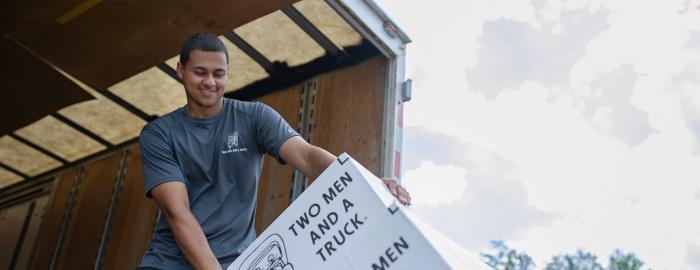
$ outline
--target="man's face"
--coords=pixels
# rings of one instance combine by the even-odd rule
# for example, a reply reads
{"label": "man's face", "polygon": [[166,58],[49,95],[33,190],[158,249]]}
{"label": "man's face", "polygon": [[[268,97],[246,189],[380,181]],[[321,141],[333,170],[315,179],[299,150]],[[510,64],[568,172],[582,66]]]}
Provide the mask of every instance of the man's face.
{"label": "man's face", "polygon": [[191,51],[189,61],[185,64],[178,63],[177,68],[178,75],[182,80],[186,93],[189,106],[195,106],[205,108],[215,107],[222,98],[227,82],[227,71],[228,67],[226,57],[223,52],[207,52],[199,50]]}

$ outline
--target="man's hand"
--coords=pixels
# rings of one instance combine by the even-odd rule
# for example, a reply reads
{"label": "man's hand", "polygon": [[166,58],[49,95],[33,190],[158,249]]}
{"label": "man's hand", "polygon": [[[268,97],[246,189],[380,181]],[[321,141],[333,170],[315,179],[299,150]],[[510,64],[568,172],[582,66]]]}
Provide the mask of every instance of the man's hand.
{"label": "man's hand", "polygon": [[397,183],[395,180],[386,178],[381,178],[384,183],[389,189],[392,194],[398,199],[400,203],[407,206],[411,204],[411,199],[410,195],[407,190]]}

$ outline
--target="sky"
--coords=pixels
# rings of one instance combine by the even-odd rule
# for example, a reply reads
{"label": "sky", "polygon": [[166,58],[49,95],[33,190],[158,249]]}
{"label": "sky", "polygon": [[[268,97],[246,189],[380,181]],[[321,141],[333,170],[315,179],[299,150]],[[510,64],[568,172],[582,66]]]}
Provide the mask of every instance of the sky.
{"label": "sky", "polygon": [[584,249],[597,254],[601,263],[606,266],[608,256],[616,249],[634,253],[646,263],[644,269],[700,269],[700,0],[629,1],[557,0],[512,1],[508,0],[430,1],[404,0],[376,0],[413,41],[407,47],[406,77],[413,80],[413,99],[404,106],[403,183],[411,193],[414,201],[413,211],[471,253],[489,251],[489,241],[498,239],[533,256],[539,270],[555,255]]}

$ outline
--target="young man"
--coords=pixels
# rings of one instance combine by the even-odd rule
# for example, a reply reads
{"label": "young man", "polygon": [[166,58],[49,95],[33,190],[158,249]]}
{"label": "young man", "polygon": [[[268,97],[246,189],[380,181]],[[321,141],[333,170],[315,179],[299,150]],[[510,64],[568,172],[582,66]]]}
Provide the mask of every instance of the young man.
{"label": "young man", "polygon": [[[149,247],[138,269],[222,269],[231,263],[256,238],[253,226],[258,181],[262,167],[263,154],[268,153],[282,163],[287,162],[313,180],[337,158],[324,150],[309,144],[292,129],[276,111],[261,103],[240,101],[223,98],[228,72],[228,55],[224,44],[212,33],[198,33],[190,37],[182,46],[176,72],[183,82],[187,98],[186,105],[148,124],[141,132],[140,141],[146,195],[155,199],[161,210],[162,216],[155,227]],[[404,204],[410,204],[410,195],[394,181],[384,179],[385,183],[393,194]]]}

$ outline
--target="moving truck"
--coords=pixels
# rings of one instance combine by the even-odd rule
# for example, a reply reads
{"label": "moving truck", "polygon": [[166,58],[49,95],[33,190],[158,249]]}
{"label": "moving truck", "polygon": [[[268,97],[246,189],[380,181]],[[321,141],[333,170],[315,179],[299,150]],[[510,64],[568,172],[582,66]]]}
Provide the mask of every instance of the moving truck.
{"label": "moving truck", "polygon": [[[51,1],[29,0],[3,3],[0,43],[3,57],[15,69],[2,72],[6,86],[1,108],[3,117],[0,145],[0,240],[0,269],[133,269],[139,263],[159,214],[155,202],[144,197],[137,134],[146,123],[185,104],[184,91],[174,71],[181,42],[195,31],[215,32],[229,49],[231,78],[225,95],[231,98],[260,101],[273,107],[307,140],[336,154],[347,152],[375,175],[401,179],[401,143],[403,102],[410,100],[410,81],[404,79],[405,46],[411,40],[372,0],[287,0],[265,1],[232,0],[155,2],[150,1]],[[260,233],[310,184],[301,174],[266,157],[259,185],[255,228]],[[274,254],[275,239],[270,238],[270,252]]]}

